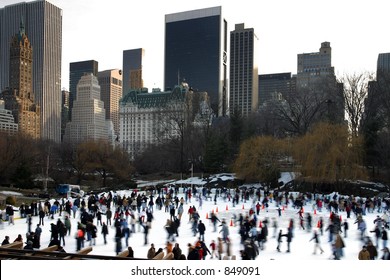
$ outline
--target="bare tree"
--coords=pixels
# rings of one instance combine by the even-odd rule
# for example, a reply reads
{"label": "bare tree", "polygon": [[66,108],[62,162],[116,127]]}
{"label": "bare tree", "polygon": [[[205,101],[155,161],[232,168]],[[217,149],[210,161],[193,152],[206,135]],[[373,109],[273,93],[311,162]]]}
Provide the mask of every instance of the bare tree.
{"label": "bare tree", "polygon": [[296,90],[291,92],[287,95],[282,96],[281,100],[276,100],[272,101],[273,107],[276,108],[272,110],[277,114],[276,120],[281,124],[280,130],[284,132],[285,135],[291,135],[300,136],[305,135],[314,124],[321,122],[340,123],[343,119],[343,102],[338,84],[334,76],[327,76],[313,78],[309,83],[297,85]]}
{"label": "bare tree", "polygon": [[343,84],[343,95],[344,99],[345,111],[347,115],[347,118],[352,135],[354,137],[358,136],[358,131],[361,119],[363,115],[365,106],[365,100],[367,96],[368,92],[368,86],[369,82],[373,80],[373,74],[366,72],[362,73],[346,74],[340,78],[339,77],[339,82]]}

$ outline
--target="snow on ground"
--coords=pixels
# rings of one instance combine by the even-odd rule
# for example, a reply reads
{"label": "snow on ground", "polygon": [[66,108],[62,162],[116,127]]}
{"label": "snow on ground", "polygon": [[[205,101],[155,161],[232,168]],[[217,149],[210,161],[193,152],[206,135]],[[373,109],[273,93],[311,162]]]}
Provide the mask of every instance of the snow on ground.
{"label": "snow on ground", "polygon": [[[270,202],[268,210],[262,209],[257,217],[259,231],[260,221],[269,220],[269,236],[264,248],[252,263],[245,262],[246,265],[258,265],[266,263],[271,260],[281,261],[290,269],[296,269],[292,264],[297,261],[302,262],[308,261],[317,263],[323,261],[333,262],[332,266],[336,267],[333,257],[331,243],[328,243],[328,232],[325,231],[320,240],[324,253],[313,254],[314,242],[310,241],[314,231],[303,230],[299,226],[298,208],[293,208],[291,203],[284,208],[279,218],[276,203]],[[199,200],[193,198],[184,205],[184,212],[179,230],[179,237],[174,241],[179,243],[185,256],[188,252],[187,243],[195,244],[198,236],[193,236],[189,219],[188,210],[190,206],[195,206],[198,210],[201,219],[206,226],[205,242],[207,246],[214,240],[221,236],[220,226],[215,233],[208,219],[213,211],[221,220],[225,219],[229,225],[231,245],[231,254],[236,256],[240,260],[240,250],[244,249],[240,241],[239,228],[232,222],[234,217],[238,217],[239,213],[246,216],[256,201],[241,201],[235,206],[230,200],[219,196],[216,203],[211,198],[202,201],[202,206]],[[156,249],[160,248],[164,249],[167,241],[167,233],[164,226],[170,214],[162,210],[155,209],[153,213],[154,217],[148,238],[148,245],[144,245],[144,231],[136,225],[136,232],[131,235],[128,245],[132,247],[136,258],[146,258],[151,243],[155,244]],[[360,238],[360,234],[355,223],[355,217],[353,213],[348,220],[345,212],[338,212],[342,221],[347,219],[350,228],[347,237],[343,239],[345,244],[344,253],[341,262],[346,260],[351,261],[357,259],[363,244]],[[115,230],[113,226],[109,227],[108,243],[104,244],[100,225],[98,225],[98,236],[91,254],[116,256],[114,238]],[[277,232],[280,228],[285,234],[290,220],[294,220],[295,228],[290,253],[286,253],[287,245],[285,237],[281,246],[281,252],[276,252],[277,243],[272,226],[273,218],[278,222]],[[0,231],[0,242],[4,239],[5,234],[9,236],[12,242],[20,233],[25,237],[27,226],[25,219],[17,218],[13,226],[4,221]],[[320,216],[324,219],[326,228],[331,214],[327,209],[315,210],[312,200],[303,206],[304,212],[312,215],[314,228]],[[75,237],[76,225],[79,220],[79,213],[75,218],[71,217],[72,226],[71,235],[66,236],[64,249],[70,253],[76,252],[76,242]],[[54,223],[59,219],[65,218],[57,213],[53,219],[45,218],[41,240],[42,249],[49,245],[50,232],[50,223]],[[373,220],[384,213],[367,213],[363,217],[367,224],[366,234],[375,240],[374,233],[370,232],[375,226]],[[207,262],[207,267],[213,264],[220,265],[214,262],[220,262],[215,258],[211,259],[208,255],[206,260],[212,260],[211,264]],[[131,191],[117,191],[119,195],[130,195]],[[183,189],[179,188],[178,198],[184,197]],[[38,217],[33,217],[33,230],[38,222]],[[382,257],[382,241],[378,249],[379,257]],[[122,239],[123,250],[127,249],[124,241]],[[38,269],[30,266],[30,261],[27,261],[29,267],[34,270]],[[90,246],[87,241],[84,246]],[[226,261],[222,261],[222,262],[226,267]],[[377,260],[378,263],[384,263]]]}

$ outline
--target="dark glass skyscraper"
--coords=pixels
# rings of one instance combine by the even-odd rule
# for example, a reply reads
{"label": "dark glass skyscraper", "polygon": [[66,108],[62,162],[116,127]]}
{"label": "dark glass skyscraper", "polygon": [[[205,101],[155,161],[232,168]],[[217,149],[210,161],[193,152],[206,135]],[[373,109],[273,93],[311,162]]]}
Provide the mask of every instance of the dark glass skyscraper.
{"label": "dark glass skyscraper", "polygon": [[296,83],[296,79],[292,77],[291,73],[290,72],[286,73],[282,73],[264,74],[258,76],[259,80],[259,88],[258,92],[259,98],[259,106],[272,100],[277,100],[281,98],[286,98],[293,92],[295,92]]}
{"label": "dark glass skyscraper", "polygon": [[[390,72],[390,53],[381,53],[378,55],[377,64],[377,80],[382,78],[386,79],[386,78],[388,79]],[[385,77],[382,77],[383,76]]]}
{"label": "dark glass skyscraper", "polygon": [[19,33],[20,22],[24,21],[25,31],[33,47],[32,85],[36,103],[41,107],[41,137],[44,139],[49,139],[57,142],[61,142],[61,64],[62,42],[62,10],[45,0],[37,0],[39,1],[17,3],[0,8],[0,92],[9,86],[10,46],[11,40],[13,35]]}
{"label": "dark glass skyscraper", "polygon": [[189,11],[165,15],[165,48],[164,85],[165,89],[172,88],[184,80],[196,91],[206,91],[210,97],[211,105],[214,112],[220,116],[226,115],[228,109],[227,82],[227,22],[222,18],[222,7],[214,7],[210,8]]}

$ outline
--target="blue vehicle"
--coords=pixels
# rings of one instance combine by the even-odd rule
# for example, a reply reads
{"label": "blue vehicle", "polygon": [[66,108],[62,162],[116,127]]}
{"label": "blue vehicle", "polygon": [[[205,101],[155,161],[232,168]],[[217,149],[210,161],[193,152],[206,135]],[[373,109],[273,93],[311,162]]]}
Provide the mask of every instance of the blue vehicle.
{"label": "blue vehicle", "polygon": [[59,184],[56,188],[56,192],[61,195],[65,195],[73,197],[80,197],[84,196],[84,191],[82,190],[81,189],[79,185],[65,184]]}

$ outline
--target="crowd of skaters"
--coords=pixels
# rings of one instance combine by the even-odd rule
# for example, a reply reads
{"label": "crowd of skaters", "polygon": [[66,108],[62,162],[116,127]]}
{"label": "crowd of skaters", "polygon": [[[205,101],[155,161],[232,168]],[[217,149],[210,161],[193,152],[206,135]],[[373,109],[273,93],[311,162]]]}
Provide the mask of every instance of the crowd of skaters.
{"label": "crowd of skaters", "polygon": [[[114,228],[115,248],[116,254],[122,253],[124,244],[129,251],[129,258],[135,255],[129,243],[130,235],[140,233],[144,234],[144,246],[149,244],[148,235],[154,220],[153,211],[163,211],[167,213],[165,228],[167,233],[165,250],[170,253],[171,244],[175,259],[206,259],[206,257],[221,259],[225,256],[231,256],[231,243],[228,222],[224,219],[219,219],[216,213],[212,212],[209,218],[214,231],[221,235],[209,244],[205,243],[206,225],[200,218],[197,208],[201,208],[203,200],[221,200],[232,203],[233,207],[241,202],[252,201],[252,206],[246,215],[241,213],[233,218],[234,224],[238,226],[242,248],[240,252],[241,259],[256,259],[269,239],[269,227],[273,228],[272,238],[276,240],[276,250],[281,253],[281,244],[284,239],[287,244],[286,253],[292,252],[290,245],[294,238],[295,220],[291,219],[285,232],[278,228],[278,217],[260,219],[259,213],[261,209],[268,211],[269,203],[275,203],[280,218],[283,205],[291,205],[298,210],[299,229],[313,232],[314,250],[313,255],[318,249],[324,253],[318,238],[328,231],[328,241],[332,246],[332,255],[334,259],[342,259],[345,245],[343,238],[347,238],[349,227],[347,220],[342,222],[338,214],[344,211],[349,219],[353,215],[361,238],[363,249],[370,248],[369,252],[373,252],[372,245],[377,251],[371,254],[369,259],[388,259],[387,239],[389,200],[377,198],[356,198],[337,195],[332,196],[301,193],[295,196],[291,193],[274,191],[261,193],[259,189],[229,189],[225,188],[217,189],[213,193],[210,188],[184,187],[179,194],[179,186],[157,188],[144,192],[134,191],[128,196],[110,192],[102,194],[92,194],[85,198],[68,199],[64,198],[57,199],[51,204],[49,199],[43,202],[33,202],[29,205],[22,204],[19,209],[20,218],[26,219],[27,228],[25,249],[37,249],[41,247],[40,237],[44,223],[50,223],[50,245],[58,245],[61,251],[65,251],[65,237],[75,233],[77,252],[87,246],[94,246],[98,235],[102,236],[106,245],[110,227]],[[187,254],[183,253],[179,243],[175,243],[186,206],[190,224],[195,242],[187,244]],[[309,204],[318,212],[326,211],[330,213],[329,221],[324,221],[321,217],[316,225],[312,225],[311,213],[304,213],[303,206]],[[364,216],[375,211],[379,214],[375,222],[375,228],[371,231],[367,229]],[[9,225],[14,224],[14,209],[9,205],[4,212]],[[79,219],[76,232],[72,231],[70,219]],[[155,252],[142,257],[153,258],[164,249],[160,248]],[[40,219],[34,230],[32,226],[32,219],[35,215]],[[375,243],[374,245],[368,233],[375,233]],[[10,241],[6,235],[3,245]],[[19,242],[22,235],[18,234]],[[379,251],[384,253],[379,257]],[[150,250],[155,247],[152,243]]]}

